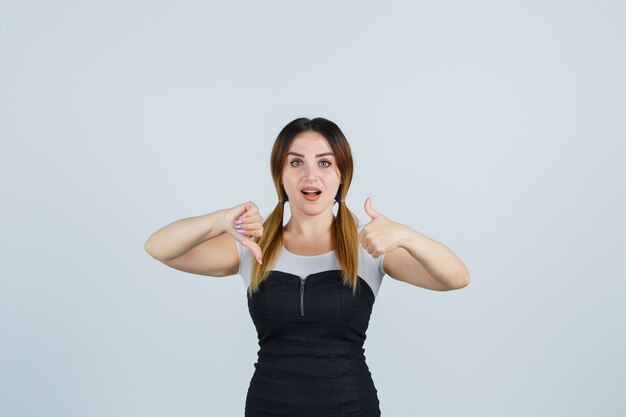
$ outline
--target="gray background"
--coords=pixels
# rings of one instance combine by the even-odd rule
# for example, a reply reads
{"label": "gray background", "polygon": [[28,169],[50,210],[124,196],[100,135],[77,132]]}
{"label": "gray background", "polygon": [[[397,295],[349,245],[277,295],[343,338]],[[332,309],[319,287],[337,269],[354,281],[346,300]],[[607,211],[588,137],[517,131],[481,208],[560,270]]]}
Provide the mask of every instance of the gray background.
{"label": "gray background", "polygon": [[625,416],[623,392],[626,383],[624,215],[626,75],[626,7],[619,1],[294,2],[2,1],[0,5],[0,112],[2,207],[0,318],[0,414],[4,416],[241,416],[258,346],[241,277],[212,278],[179,272],[152,259],[142,247],[149,234],[170,222],[253,200],[266,216],[277,200],[268,168],[271,146],[281,128],[296,117],[326,117],[337,123],[349,139],[355,159],[355,176],[347,204],[365,222],[364,201],[371,190],[374,209],[447,245],[468,265],[473,283],[460,291],[432,292],[385,277],[376,302],[364,348],[385,416]]}

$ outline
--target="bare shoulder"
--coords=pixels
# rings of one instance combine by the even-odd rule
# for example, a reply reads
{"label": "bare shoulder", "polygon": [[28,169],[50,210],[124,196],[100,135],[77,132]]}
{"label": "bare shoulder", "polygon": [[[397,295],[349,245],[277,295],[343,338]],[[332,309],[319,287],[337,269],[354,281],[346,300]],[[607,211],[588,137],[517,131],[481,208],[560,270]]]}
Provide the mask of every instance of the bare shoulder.
{"label": "bare shoulder", "polygon": [[236,239],[227,233],[224,233],[216,237],[206,241],[198,245],[186,253],[176,258],[161,262],[175,269],[194,274],[218,277],[230,276],[236,274],[239,268],[239,253],[237,248]]}

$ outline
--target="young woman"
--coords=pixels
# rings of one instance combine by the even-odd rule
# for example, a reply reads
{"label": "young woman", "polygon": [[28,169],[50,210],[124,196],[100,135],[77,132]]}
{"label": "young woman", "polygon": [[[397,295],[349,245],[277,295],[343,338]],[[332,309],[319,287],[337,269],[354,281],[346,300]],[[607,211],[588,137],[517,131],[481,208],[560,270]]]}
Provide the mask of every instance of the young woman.
{"label": "young woman", "polygon": [[[182,219],[165,226],[151,235],[145,246],[150,255],[169,266],[187,272],[212,276],[241,275],[246,288],[249,311],[257,331],[260,349],[246,397],[245,412],[246,417],[285,416],[293,417],[348,416],[371,417],[380,416],[379,398],[365,359],[363,346],[371,312],[383,275],[423,288],[439,291],[459,289],[469,284],[469,273],[463,262],[446,247],[403,224],[392,221],[372,208],[370,195],[363,208],[371,220],[365,225],[347,208],[345,201],[353,175],[353,163],[349,144],[337,124],[323,118],[299,118],[286,125],[278,135],[271,153],[271,171],[278,197],[277,207],[263,220],[255,203],[249,202],[201,216]],[[288,201],[292,217],[283,227],[284,205]],[[338,204],[337,215],[333,212],[334,204]]]}

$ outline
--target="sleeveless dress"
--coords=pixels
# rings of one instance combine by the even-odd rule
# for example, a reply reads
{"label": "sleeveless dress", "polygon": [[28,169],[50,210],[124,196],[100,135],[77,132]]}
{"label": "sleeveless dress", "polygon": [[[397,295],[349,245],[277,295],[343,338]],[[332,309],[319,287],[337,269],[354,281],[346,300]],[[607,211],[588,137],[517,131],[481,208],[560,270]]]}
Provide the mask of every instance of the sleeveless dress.
{"label": "sleeveless dress", "polygon": [[[281,255],[266,279],[261,284],[258,292],[251,296],[246,292],[249,312],[257,331],[259,348],[258,357],[246,396],[245,417],[349,417],[380,417],[377,390],[366,362],[363,346],[374,302],[384,274],[382,263],[384,255],[375,259],[359,245],[358,287],[354,297],[351,288],[342,284],[339,265],[333,251],[321,255],[305,256],[290,253],[283,246]],[[247,289],[249,282],[249,269],[252,256],[248,248],[237,242],[240,258],[240,273]]]}

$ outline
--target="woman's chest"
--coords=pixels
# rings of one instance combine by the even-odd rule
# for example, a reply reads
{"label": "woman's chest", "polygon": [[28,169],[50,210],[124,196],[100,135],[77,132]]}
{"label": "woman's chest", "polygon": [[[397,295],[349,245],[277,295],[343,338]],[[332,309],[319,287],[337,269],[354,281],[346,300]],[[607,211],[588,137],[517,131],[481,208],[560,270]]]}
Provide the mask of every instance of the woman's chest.
{"label": "woman's chest", "polygon": [[375,297],[369,285],[362,279],[358,279],[355,293],[350,285],[344,285],[339,270],[332,270],[301,276],[277,270],[273,270],[261,284],[258,292],[248,296],[248,305],[251,316],[256,326],[276,320],[289,321],[340,321],[346,323],[352,323],[357,327],[366,329],[369,321]]}

